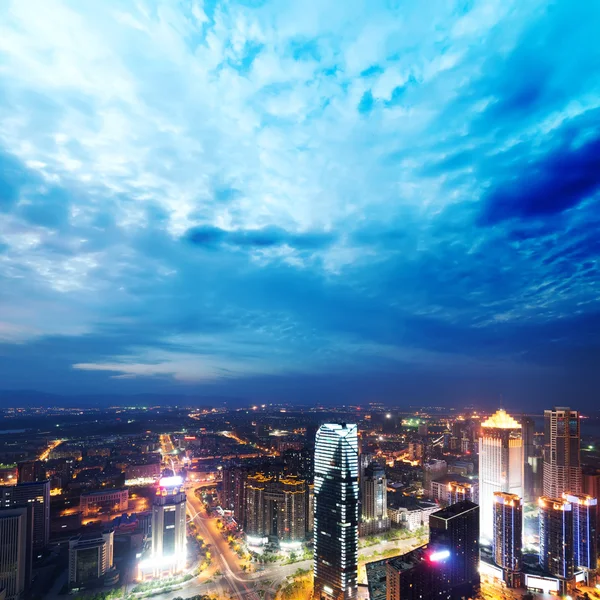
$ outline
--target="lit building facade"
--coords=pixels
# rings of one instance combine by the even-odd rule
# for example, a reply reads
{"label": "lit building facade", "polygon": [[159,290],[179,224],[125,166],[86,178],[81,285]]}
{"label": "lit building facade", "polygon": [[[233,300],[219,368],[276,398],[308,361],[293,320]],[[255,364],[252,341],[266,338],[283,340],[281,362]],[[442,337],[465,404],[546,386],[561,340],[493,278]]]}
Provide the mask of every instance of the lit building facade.
{"label": "lit building facade", "polygon": [[87,492],[80,495],[80,509],[84,517],[96,514],[101,511],[113,512],[115,513],[128,511],[128,505],[129,493],[127,488],[122,489],[112,489]]}
{"label": "lit building facade", "polygon": [[325,424],[320,427],[316,435],[314,474],[314,600],[354,600],[357,596],[358,522],[358,433],[356,424]]}
{"label": "lit building facade", "polygon": [[389,530],[390,526],[390,519],[387,512],[387,480],[384,468],[376,463],[372,462],[365,470],[360,482],[361,512],[361,520],[359,528],[360,535],[370,535]]}
{"label": "lit building facade", "polygon": [[497,491],[494,495],[494,515],[493,558],[496,565],[502,569],[503,579],[508,587],[514,588],[522,586],[522,547],[523,525],[523,501],[519,496]]}
{"label": "lit building facade", "polygon": [[596,573],[597,567],[597,499],[587,495],[579,494],[564,494],[563,498],[571,504],[573,516],[573,538],[574,566],[585,570],[588,574],[588,580],[590,572]]}
{"label": "lit building facade", "polygon": [[113,567],[114,532],[112,530],[97,534],[81,535],[69,541],[69,565],[68,580],[69,588],[81,588],[102,585],[104,577]]}
{"label": "lit building facade", "polygon": [[563,498],[550,498],[543,496],[539,500],[539,536],[540,546],[539,561],[541,566],[549,573],[563,580],[563,589],[566,589],[566,582],[574,576],[573,527],[573,513],[571,503]]}
{"label": "lit building facade", "polygon": [[580,430],[579,413],[566,407],[557,407],[544,411],[544,452],[543,475],[543,494],[548,497],[555,498],[560,498],[563,493],[578,494],[582,492],[582,473],[580,461]]}
{"label": "lit building facade", "polygon": [[430,515],[429,520],[429,545],[436,553],[449,552],[448,563],[448,574],[452,598],[474,597],[479,589],[480,584],[479,567],[479,542],[480,532],[479,505],[469,501],[462,501],[447,507]]}
{"label": "lit building facade", "polygon": [[31,541],[33,522],[33,515],[31,506],[0,509],[0,590],[4,591],[6,600],[18,600],[28,588],[31,581],[32,547]]}
{"label": "lit building facade", "polygon": [[143,579],[149,575],[153,577],[167,576],[182,571],[186,564],[186,513],[187,503],[182,478],[178,476],[160,478],[153,501],[152,512],[152,536],[151,555],[143,557],[139,565],[139,578]]}
{"label": "lit building facade", "polygon": [[2,500],[2,507],[9,508],[23,506],[31,506],[33,513],[33,550],[38,556],[48,544],[50,531],[50,481],[44,481],[23,483],[13,486],[7,486],[3,487],[0,493]]}
{"label": "lit building facade", "polygon": [[482,423],[479,441],[479,494],[480,516],[480,536],[486,542],[491,542],[493,538],[494,510],[494,492],[504,492],[523,497],[524,464],[524,456],[523,443],[520,424],[503,410],[499,410]]}

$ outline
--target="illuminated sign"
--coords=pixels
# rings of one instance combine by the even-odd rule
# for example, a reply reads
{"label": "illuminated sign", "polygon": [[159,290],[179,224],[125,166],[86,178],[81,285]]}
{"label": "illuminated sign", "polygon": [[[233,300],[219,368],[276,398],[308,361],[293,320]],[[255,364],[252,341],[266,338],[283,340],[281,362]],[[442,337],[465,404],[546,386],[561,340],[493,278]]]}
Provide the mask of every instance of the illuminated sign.
{"label": "illuminated sign", "polygon": [[178,476],[173,476],[171,477],[164,477],[159,480],[159,485],[161,488],[165,488],[178,487],[182,485],[183,481],[182,477]]}
{"label": "illuminated sign", "polygon": [[429,556],[429,560],[432,562],[438,562],[446,559],[450,557],[450,554],[449,550],[438,550],[440,551],[432,552]]}

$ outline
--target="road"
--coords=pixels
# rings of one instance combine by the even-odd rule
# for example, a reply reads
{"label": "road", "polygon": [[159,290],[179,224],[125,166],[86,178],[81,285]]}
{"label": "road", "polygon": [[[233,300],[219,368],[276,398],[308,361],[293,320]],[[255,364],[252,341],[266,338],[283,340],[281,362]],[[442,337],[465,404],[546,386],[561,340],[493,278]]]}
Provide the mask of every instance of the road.
{"label": "road", "polygon": [[[153,600],[171,600],[176,596],[189,597],[202,594],[235,600],[261,600],[258,591],[263,590],[265,600],[273,600],[276,591],[284,581],[299,569],[312,569],[312,559],[285,565],[279,564],[269,564],[260,571],[248,574],[241,569],[241,560],[231,548],[222,533],[217,527],[217,519],[208,516],[201,500],[196,497],[194,491],[199,486],[190,482],[187,491],[187,508],[189,521],[193,521],[199,533],[209,547],[212,559],[211,567],[180,589],[164,594],[153,596]],[[416,540],[412,538],[394,542],[385,542],[363,549],[359,553],[365,555],[370,555],[377,551],[381,552],[393,547],[397,548],[399,554],[413,546]],[[178,457],[170,454],[174,450],[170,435],[161,435],[160,440],[163,458],[170,461],[174,472],[178,472],[180,467]],[[368,560],[377,560],[376,556]]]}

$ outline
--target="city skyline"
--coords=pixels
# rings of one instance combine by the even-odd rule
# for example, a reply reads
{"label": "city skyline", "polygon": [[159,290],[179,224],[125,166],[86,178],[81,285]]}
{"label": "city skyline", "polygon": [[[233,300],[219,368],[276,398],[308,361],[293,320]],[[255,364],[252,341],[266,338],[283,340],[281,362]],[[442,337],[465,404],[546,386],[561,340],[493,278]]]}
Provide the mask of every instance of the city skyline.
{"label": "city skyline", "polygon": [[528,406],[540,408],[578,398],[578,410],[591,410],[600,381],[598,331],[599,115],[597,4],[554,1],[388,3],[313,1],[303,3],[141,0],[138,4],[8,0],[0,5],[0,367],[2,390],[32,390],[69,396],[153,393],[289,402],[379,402],[435,405]]}

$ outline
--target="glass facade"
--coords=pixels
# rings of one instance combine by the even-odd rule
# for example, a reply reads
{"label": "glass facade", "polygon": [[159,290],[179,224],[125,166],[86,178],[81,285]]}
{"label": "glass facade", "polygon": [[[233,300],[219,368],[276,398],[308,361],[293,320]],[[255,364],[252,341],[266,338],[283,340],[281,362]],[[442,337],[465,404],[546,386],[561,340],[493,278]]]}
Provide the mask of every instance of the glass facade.
{"label": "glass facade", "polygon": [[314,474],[314,599],[354,600],[357,596],[358,511],[358,437],[357,426],[353,424],[325,424],[320,427],[316,436]]}

